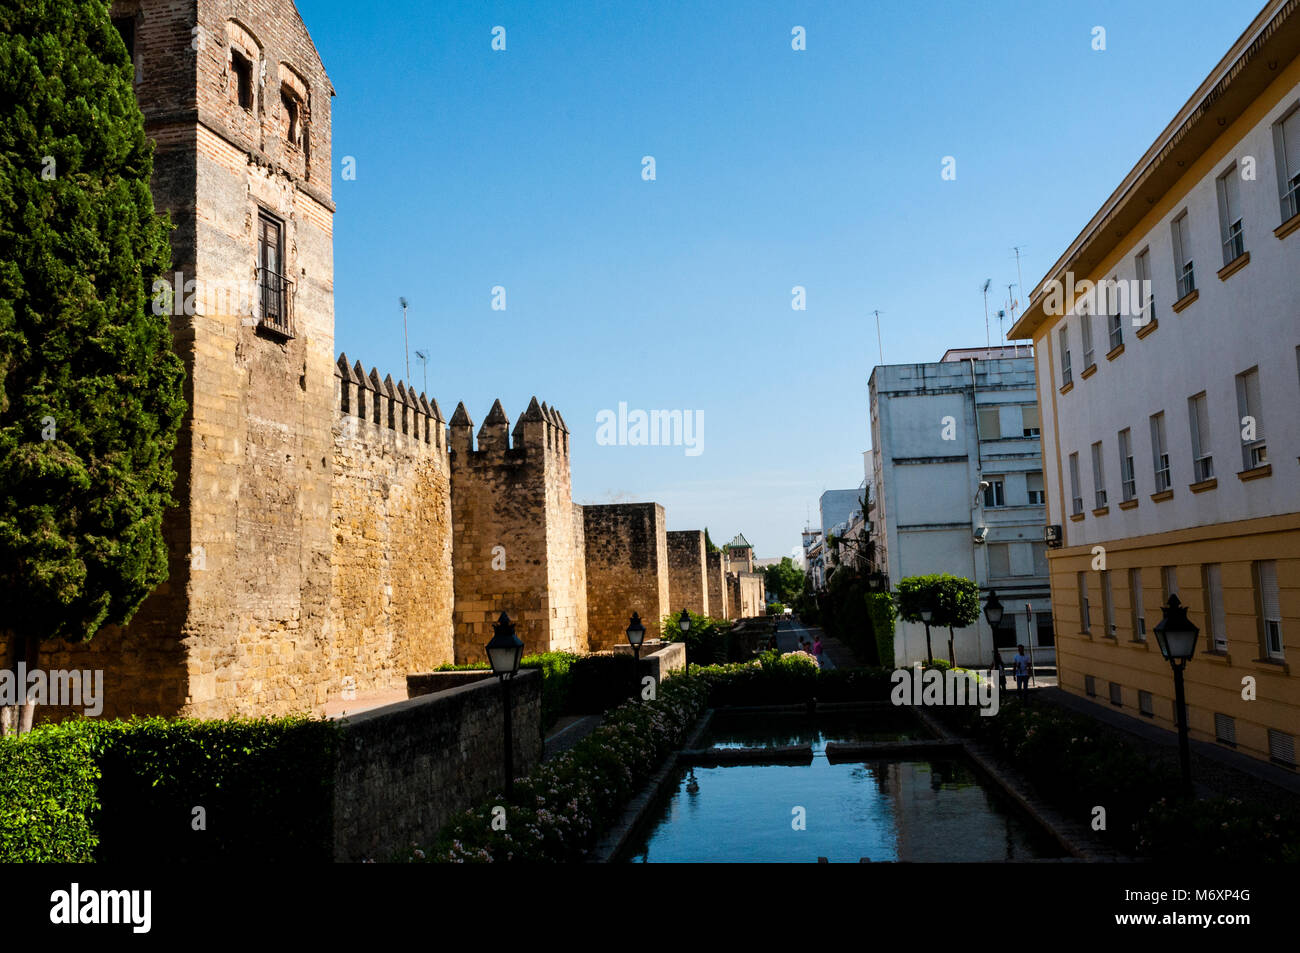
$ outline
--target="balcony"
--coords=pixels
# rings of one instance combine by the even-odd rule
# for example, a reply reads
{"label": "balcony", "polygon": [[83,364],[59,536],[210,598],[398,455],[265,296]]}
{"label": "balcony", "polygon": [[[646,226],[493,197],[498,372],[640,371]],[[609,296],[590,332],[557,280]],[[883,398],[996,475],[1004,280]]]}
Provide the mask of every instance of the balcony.
{"label": "balcony", "polygon": [[268,331],[286,338],[294,337],[292,318],[292,293],[293,283],[282,275],[264,268],[259,268],[257,272],[258,298],[258,328]]}

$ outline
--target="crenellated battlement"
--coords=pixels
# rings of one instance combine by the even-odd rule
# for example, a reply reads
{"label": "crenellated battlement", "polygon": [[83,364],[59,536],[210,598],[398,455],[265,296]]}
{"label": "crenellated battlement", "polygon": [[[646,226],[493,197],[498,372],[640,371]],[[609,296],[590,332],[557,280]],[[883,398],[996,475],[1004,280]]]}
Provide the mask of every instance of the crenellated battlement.
{"label": "crenellated battlement", "polygon": [[511,430],[509,419],[499,399],[495,401],[478,431],[476,444],[473,421],[463,403],[458,404],[449,424],[449,445],[452,452],[462,457],[462,462],[486,464],[543,460],[549,455],[568,468],[569,430],[559,412],[534,396]]}
{"label": "crenellated battlement", "polygon": [[429,400],[424,393],[417,394],[400,380],[395,385],[390,374],[381,381],[374,367],[367,375],[359,361],[350,366],[346,353],[339,355],[334,371],[336,403],[335,408],[340,418],[357,418],[408,437],[443,452],[447,451],[445,420],[436,400]]}

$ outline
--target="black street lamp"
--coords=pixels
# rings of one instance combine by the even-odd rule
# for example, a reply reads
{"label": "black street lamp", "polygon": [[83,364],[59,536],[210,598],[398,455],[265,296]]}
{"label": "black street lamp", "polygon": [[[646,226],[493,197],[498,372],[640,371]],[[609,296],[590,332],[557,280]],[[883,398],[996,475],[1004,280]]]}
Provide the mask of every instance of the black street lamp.
{"label": "black street lamp", "polygon": [[633,612],[629,624],[626,630],[626,636],[634,652],[633,687],[633,696],[635,699],[639,672],[639,653],[643,643],[646,629],[639,618],[639,613]]}
{"label": "black street lamp", "polygon": [[508,801],[513,797],[513,750],[511,682],[518,672],[524,644],[515,634],[515,625],[511,623],[506,613],[502,612],[497,623],[493,625],[494,636],[485,647],[493,674],[497,676],[502,689],[504,709],[504,755],[505,793]]}
{"label": "black street lamp", "polygon": [[1183,669],[1194,654],[1199,633],[1199,629],[1189,619],[1176,594],[1170,594],[1168,606],[1162,607],[1163,618],[1155,627],[1155,634],[1162,654],[1173,668],[1175,687],[1175,703],[1178,721],[1180,759],[1184,792],[1189,799],[1193,793],[1191,778],[1187,715],[1183,676]]}
{"label": "black street lamp", "polygon": [[[684,607],[679,618],[679,628],[684,639],[691,627],[691,620],[689,611]],[[684,645],[684,661],[683,674],[689,674],[689,662],[685,657],[686,649]]]}
{"label": "black street lamp", "polygon": [[930,626],[933,615],[933,610],[928,604],[920,610],[920,615],[926,630],[927,654],[927,664],[933,663],[932,654],[930,630]]}

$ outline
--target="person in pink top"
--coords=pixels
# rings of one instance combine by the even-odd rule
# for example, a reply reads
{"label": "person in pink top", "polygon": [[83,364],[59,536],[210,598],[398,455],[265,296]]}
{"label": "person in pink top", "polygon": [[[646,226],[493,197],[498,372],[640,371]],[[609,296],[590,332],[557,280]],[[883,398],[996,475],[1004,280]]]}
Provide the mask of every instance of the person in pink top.
{"label": "person in pink top", "polygon": [[812,649],[813,654],[820,666],[822,660],[823,646],[820,635],[819,635],[813,644]]}

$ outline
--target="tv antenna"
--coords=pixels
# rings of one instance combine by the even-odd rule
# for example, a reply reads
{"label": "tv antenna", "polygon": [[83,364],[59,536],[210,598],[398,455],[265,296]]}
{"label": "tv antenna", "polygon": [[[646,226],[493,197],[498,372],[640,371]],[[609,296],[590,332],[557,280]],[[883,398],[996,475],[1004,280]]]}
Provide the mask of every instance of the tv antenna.
{"label": "tv antenna", "polygon": [[991,348],[989,321],[987,298],[988,293],[991,283],[991,278],[985,281],[982,288],[986,325],[986,349]]}
{"label": "tv antenna", "polygon": [[874,310],[873,313],[875,316],[878,341],[878,346],[881,366],[884,364],[883,357],[883,347],[880,328],[879,316],[882,312],[879,310]]}
{"label": "tv antenna", "polygon": [[409,346],[409,342],[407,330],[407,317],[408,299],[400,296],[399,301],[403,311],[404,345],[406,368],[406,380],[410,383]]}
{"label": "tv antenna", "polygon": [[423,366],[423,380],[424,382],[423,393],[427,395],[428,390],[427,385],[427,375],[428,353],[425,351],[416,349],[415,354],[417,358]]}
{"label": "tv antenna", "polygon": [[[1021,271],[1021,267],[1020,256],[1021,248],[1027,246],[1013,246],[1013,250],[1016,258],[1017,270],[1018,287],[1024,287],[1023,278]],[[1013,308],[1013,321],[1014,319],[1014,306]]]}

